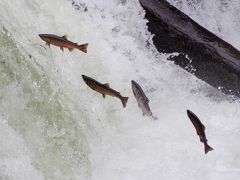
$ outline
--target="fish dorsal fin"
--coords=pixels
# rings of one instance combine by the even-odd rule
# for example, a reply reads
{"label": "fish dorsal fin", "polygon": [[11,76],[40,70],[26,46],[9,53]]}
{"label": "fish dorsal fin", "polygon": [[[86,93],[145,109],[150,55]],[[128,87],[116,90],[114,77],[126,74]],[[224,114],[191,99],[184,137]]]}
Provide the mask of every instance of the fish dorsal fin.
{"label": "fish dorsal fin", "polygon": [[106,83],[104,84],[103,85],[109,88],[110,87],[109,83]]}
{"label": "fish dorsal fin", "polygon": [[67,40],[67,35],[65,35],[63,36],[61,37]]}

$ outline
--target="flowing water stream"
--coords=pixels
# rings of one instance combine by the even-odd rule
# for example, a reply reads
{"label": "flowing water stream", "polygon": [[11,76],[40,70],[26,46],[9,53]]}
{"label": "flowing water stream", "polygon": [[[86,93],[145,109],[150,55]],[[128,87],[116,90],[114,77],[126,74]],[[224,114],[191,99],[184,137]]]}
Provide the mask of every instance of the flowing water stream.
{"label": "flowing water stream", "polygon": [[[170,180],[236,180],[240,175],[240,124],[239,120],[240,114],[239,101],[220,93],[205,83],[166,60],[169,55],[159,54],[152,45],[152,36],[147,30],[144,12],[137,0],[50,0],[18,0],[14,1],[0,0],[0,141],[0,179],[7,180],[33,180],[47,179],[68,180],[73,179],[88,180],[157,180],[161,179]],[[214,32],[238,48],[240,47],[239,39],[240,35],[239,27],[240,5],[237,0],[233,1],[218,3],[214,6],[206,1],[181,1],[171,0],[172,3],[210,30]],[[62,51],[55,46],[47,47],[39,37],[40,33],[50,33],[60,35],[67,35],[69,40],[80,43],[89,43],[87,55],[76,50],[72,52],[66,50]],[[92,77],[101,82],[105,82],[125,96],[129,96],[127,107],[123,109],[120,100],[109,97],[103,99],[101,95],[91,90],[82,80],[82,74]],[[132,93],[131,86],[131,80],[137,81],[142,87],[150,100],[149,104],[153,113],[159,120],[155,121],[143,116]],[[205,125],[207,137],[214,150],[206,155],[193,127],[186,114],[186,108],[196,113]],[[221,14],[221,18],[217,16],[209,16],[213,12]]]}

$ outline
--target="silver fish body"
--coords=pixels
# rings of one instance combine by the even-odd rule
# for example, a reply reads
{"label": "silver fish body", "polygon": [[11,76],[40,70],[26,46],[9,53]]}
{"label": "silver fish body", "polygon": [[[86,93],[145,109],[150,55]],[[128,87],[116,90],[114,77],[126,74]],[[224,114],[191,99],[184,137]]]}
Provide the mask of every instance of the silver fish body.
{"label": "silver fish body", "polygon": [[153,119],[157,119],[157,117],[154,117],[149,106],[149,100],[146,96],[139,84],[133,80],[131,82],[132,86],[132,90],[135,97],[137,101],[139,108],[142,110],[143,116],[149,116],[153,118]]}

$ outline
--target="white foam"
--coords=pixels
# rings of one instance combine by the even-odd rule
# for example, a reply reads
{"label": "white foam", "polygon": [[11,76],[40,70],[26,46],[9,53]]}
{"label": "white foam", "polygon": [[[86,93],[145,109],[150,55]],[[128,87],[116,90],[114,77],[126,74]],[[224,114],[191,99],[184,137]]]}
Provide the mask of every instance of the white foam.
{"label": "white foam", "polygon": [[31,153],[27,148],[23,139],[12,129],[7,124],[7,118],[0,114],[0,147],[0,179],[6,179],[13,180],[17,179],[22,180],[39,180],[44,179],[42,174],[32,165],[32,157]]}
{"label": "white foam", "polygon": [[[153,180],[164,179],[174,180],[189,179],[211,179],[215,180],[224,179],[230,180],[239,177],[240,155],[238,150],[240,146],[238,139],[240,132],[239,118],[240,114],[238,102],[229,102],[224,94],[216,97],[213,89],[192,75],[179,68],[166,60],[166,55],[159,55],[153,47],[147,48],[146,41],[151,42],[151,35],[147,32],[146,21],[144,17],[144,12],[137,1],[101,1],[95,0],[91,1],[74,1],[84,3],[88,10],[75,10],[69,1],[58,0],[46,1],[42,0],[36,1],[28,1],[18,0],[14,5],[6,0],[2,0],[0,20],[13,35],[18,42],[35,57],[37,62],[44,68],[52,82],[52,87],[62,92],[67,97],[60,102],[65,108],[70,107],[70,112],[78,121],[75,126],[81,126],[86,136],[91,149],[90,160],[90,178],[94,180],[144,180],[149,179]],[[62,53],[58,47],[43,48],[39,45],[45,45],[37,35],[41,33],[51,33],[61,35],[67,34],[70,40],[80,43],[89,42],[88,54],[81,53],[76,50],[71,53],[66,50]],[[120,101],[115,98],[107,97],[104,101],[101,95],[94,92],[82,81],[81,74],[90,76],[103,83],[109,82],[111,87],[121,92],[122,95],[130,97],[127,107],[123,109]],[[133,96],[130,83],[132,79],[136,80],[142,87],[149,99],[153,114],[158,117],[158,122],[143,117]],[[206,127],[206,132],[209,143],[215,150],[206,155],[193,127],[186,114],[186,109],[190,109],[198,115]],[[72,177],[79,177],[83,173],[74,168]],[[10,9],[16,13],[7,14]],[[49,161],[43,159],[43,165]],[[21,15],[21,21],[17,17]]]}

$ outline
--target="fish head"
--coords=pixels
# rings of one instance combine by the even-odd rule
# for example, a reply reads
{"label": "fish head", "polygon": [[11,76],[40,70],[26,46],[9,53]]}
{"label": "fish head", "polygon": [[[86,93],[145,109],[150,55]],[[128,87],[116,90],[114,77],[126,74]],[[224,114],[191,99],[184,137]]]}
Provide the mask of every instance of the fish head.
{"label": "fish head", "polygon": [[187,110],[187,114],[190,120],[194,119],[195,114],[193,112],[189,110]]}
{"label": "fish head", "polygon": [[137,84],[134,80],[131,80],[132,87],[135,87]]}
{"label": "fish head", "polygon": [[189,115],[193,113],[191,111],[187,109],[187,114]]}
{"label": "fish head", "polygon": [[47,42],[49,38],[48,37],[46,34],[39,34],[39,37],[43,40]]}
{"label": "fish head", "polygon": [[132,85],[133,84],[135,84],[137,83],[133,80],[131,80]]}
{"label": "fish head", "polygon": [[82,76],[83,79],[86,83],[86,80],[89,78],[87,76],[83,75]]}
{"label": "fish head", "polygon": [[189,118],[193,123],[196,122],[202,126],[202,124],[198,117],[191,111],[189,110],[187,110],[187,114]]}
{"label": "fish head", "polygon": [[133,80],[131,81],[132,89],[134,96],[137,96],[137,83]]}
{"label": "fish head", "polygon": [[92,83],[92,79],[89,77],[85,75],[82,75],[82,77],[85,83],[89,85],[93,84]]}

